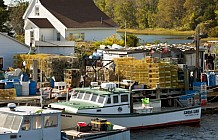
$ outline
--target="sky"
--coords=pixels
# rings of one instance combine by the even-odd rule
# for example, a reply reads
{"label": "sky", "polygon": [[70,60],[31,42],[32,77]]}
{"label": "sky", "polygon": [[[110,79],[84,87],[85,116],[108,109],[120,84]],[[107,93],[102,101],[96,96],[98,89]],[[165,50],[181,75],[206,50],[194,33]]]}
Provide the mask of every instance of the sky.
{"label": "sky", "polygon": [[4,0],[4,4],[6,5],[10,4],[11,0]]}
{"label": "sky", "polygon": [[[4,4],[6,5],[10,4],[11,1],[15,1],[13,0],[4,0]],[[24,0],[27,1],[31,1],[29,0]]]}

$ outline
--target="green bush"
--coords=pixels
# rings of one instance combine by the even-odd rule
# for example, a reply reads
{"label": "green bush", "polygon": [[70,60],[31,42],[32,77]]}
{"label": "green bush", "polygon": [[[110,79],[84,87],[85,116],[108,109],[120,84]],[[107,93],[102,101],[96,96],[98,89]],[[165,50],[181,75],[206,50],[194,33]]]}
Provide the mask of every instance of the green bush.
{"label": "green bush", "polygon": [[208,36],[211,37],[218,37],[218,26],[217,26],[213,28],[211,28],[209,29]]}

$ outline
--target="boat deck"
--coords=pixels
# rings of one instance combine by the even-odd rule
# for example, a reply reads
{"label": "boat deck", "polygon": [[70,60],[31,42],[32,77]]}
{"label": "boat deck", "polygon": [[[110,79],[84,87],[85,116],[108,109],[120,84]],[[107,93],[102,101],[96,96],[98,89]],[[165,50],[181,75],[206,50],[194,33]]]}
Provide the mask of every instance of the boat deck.
{"label": "boat deck", "polygon": [[70,140],[77,139],[81,139],[86,138],[93,139],[98,138],[102,136],[105,136],[118,133],[121,132],[127,131],[128,129],[124,127],[116,125],[115,124],[113,130],[107,131],[93,131],[93,130],[85,132],[80,132],[78,131],[74,128],[69,129],[65,130],[62,131],[66,133],[66,137]]}

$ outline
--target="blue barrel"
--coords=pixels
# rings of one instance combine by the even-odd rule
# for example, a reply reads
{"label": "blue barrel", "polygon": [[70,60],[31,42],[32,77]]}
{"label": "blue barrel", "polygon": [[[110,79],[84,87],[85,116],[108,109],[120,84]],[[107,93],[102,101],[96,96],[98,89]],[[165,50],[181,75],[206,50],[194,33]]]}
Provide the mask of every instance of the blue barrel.
{"label": "blue barrel", "polygon": [[5,89],[15,88],[14,87],[13,81],[6,81],[5,84]]}
{"label": "blue barrel", "polygon": [[208,81],[209,84],[207,85],[211,86],[215,86],[216,84],[216,77],[215,73],[211,72],[209,76],[209,83]]}
{"label": "blue barrel", "polygon": [[50,79],[50,83],[52,88],[54,88],[54,82],[55,82],[51,77]]}
{"label": "blue barrel", "polygon": [[31,80],[29,86],[29,95],[36,95],[37,89],[37,85],[36,81]]}
{"label": "blue barrel", "polygon": [[18,83],[16,83],[15,82],[14,87],[16,91],[16,96],[22,96],[22,85]]}
{"label": "blue barrel", "polygon": [[15,83],[19,83],[20,81],[21,80],[16,78],[11,80]]}
{"label": "blue barrel", "polygon": [[25,73],[23,75],[22,81],[23,81],[27,82],[29,79],[28,75]]}

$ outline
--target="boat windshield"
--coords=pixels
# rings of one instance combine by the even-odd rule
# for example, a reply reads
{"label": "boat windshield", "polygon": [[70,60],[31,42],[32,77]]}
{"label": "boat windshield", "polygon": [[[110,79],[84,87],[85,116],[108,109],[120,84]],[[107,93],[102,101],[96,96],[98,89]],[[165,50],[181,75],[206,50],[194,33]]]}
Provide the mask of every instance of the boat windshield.
{"label": "boat windshield", "polygon": [[80,94],[79,92],[77,98],[80,99],[82,99],[83,95],[84,94],[80,92]]}
{"label": "boat windshield", "polygon": [[0,113],[0,121],[1,119],[0,124],[0,128],[10,129],[14,130],[18,130],[22,120],[22,116],[17,115],[13,114]]}
{"label": "boat windshield", "polygon": [[84,100],[89,100],[91,96],[91,93],[87,92],[86,91],[84,98]]}
{"label": "boat windshield", "polygon": [[98,103],[103,103],[105,96],[103,96],[101,95],[98,100]]}

